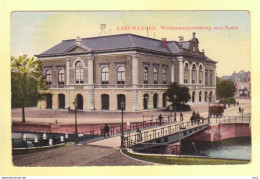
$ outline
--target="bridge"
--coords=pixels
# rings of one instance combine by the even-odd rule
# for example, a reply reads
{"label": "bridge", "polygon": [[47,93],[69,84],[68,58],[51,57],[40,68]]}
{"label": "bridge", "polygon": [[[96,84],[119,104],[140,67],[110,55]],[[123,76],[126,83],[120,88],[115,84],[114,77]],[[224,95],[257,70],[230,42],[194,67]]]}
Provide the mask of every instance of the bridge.
{"label": "bridge", "polygon": [[170,144],[176,142],[192,135],[208,128],[209,124],[209,119],[205,118],[204,118],[193,121],[183,122],[170,124],[150,129],[144,130],[140,133],[136,132],[132,133],[129,131],[124,135],[124,146],[127,148],[136,148],[142,146],[142,148],[157,146],[159,144]]}

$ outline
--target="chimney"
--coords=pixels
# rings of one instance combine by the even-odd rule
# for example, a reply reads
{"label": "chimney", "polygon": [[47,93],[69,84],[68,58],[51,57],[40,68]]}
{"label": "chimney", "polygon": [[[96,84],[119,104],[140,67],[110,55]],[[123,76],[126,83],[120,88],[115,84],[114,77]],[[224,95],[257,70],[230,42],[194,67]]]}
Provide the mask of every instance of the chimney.
{"label": "chimney", "polygon": [[165,47],[167,46],[166,42],[167,44],[166,38],[162,38],[161,44],[164,48]]}
{"label": "chimney", "polygon": [[193,33],[193,40],[195,38],[195,34],[197,33],[193,32],[192,35]]}
{"label": "chimney", "polygon": [[179,36],[179,40],[181,43],[184,39],[184,37],[183,36]]}
{"label": "chimney", "polygon": [[80,45],[81,45],[82,40],[78,35],[76,41],[75,39],[75,44]]}

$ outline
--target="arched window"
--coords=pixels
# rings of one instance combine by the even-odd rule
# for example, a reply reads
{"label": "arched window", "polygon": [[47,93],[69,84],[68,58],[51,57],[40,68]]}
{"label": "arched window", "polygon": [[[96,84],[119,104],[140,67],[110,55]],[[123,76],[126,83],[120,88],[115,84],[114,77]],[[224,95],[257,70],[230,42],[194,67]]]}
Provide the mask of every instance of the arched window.
{"label": "arched window", "polygon": [[117,95],[117,100],[118,110],[121,110],[121,103],[123,102],[125,105],[124,104],[124,109],[126,109],[126,98],[125,95],[121,94]]}
{"label": "arched window", "polygon": [[75,82],[78,83],[84,83],[83,78],[83,63],[81,61],[77,61],[75,64]]}
{"label": "arched window", "polygon": [[58,94],[59,107],[60,109],[64,109],[65,107],[65,95],[63,94]]}
{"label": "arched window", "polygon": [[205,92],[205,102],[207,102],[208,94],[209,93]]}
{"label": "arched window", "polygon": [[188,83],[189,75],[188,63],[185,63],[184,72],[184,83],[187,84]]}
{"label": "arched window", "polygon": [[167,82],[167,69],[165,68],[163,68],[163,84],[166,84]]}
{"label": "arched window", "polygon": [[192,94],[192,103],[196,102],[195,101],[195,91],[193,91]]}
{"label": "arched window", "polygon": [[153,107],[156,108],[157,108],[158,104],[158,94],[156,92],[153,96]]}
{"label": "arched window", "polygon": [[144,109],[148,109],[148,107],[149,95],[148,94],[144,94],[143,97],[143,105]]}
{"label": "arched window", "polygon": [[208,83],[208,70],[205,70],[205,85],[209,84]]}
{"label": "arched window", "polygon": [[202,84],[202,80],[203,78],[202,73],[203,75],[202,66],[201,64],[199,67],[199,84]]}
{"label": "arched window", "polygon": [[196,66],[194,63],[192,66],[192,84],[195,84],[196,82]]}
{"label": "arched window", "polygon": [[47,69],[49,70],[46,70],[46,83],[47,85],[51,85],[52,83],[52,76],[51,69]]}
{"label": "arched window", "polygon": [[202,92],[200,90],[199,95],[199,102],[201,102],[202,96]]}
{"label": "arched window", "polygon": [[156,67],[154,67],[154,84],[158,84],[158,68]]}
{"label": "arched window", "polygon": [[120,66],[117,70],[117,84],[125,84],[125,68],[122,66]]}
{"label": "arched window", "polygon": [[64,84],[65,79],[64,76],[64,69],[62,68],[63,69],[59,69],[58,72],[58,83],[60,84]]}
{"label": "arched window", "polygon": [[144,67],[144,84],[148,84],[148,67]]}
{"label": "arched window", "polygon": [[101,78],[102,84],[109,84],[109,78],[108,67],[103,67],[101,71]]}

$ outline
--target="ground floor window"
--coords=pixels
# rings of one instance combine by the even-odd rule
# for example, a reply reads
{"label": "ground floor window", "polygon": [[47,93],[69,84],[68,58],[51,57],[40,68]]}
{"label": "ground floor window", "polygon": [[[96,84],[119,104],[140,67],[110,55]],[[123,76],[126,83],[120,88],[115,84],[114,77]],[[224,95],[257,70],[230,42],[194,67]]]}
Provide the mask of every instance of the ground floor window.
{"label": "ground floor window", "polygon": [[102,94],[101,97],[102,105],[102,109],[105,110],[109,110],[109,95],[105,94]]}
{"label": "ground floor window", "polygon": [[207,102],[207,96],[208,96],[207,92],[205,92],[205,102]]}
{"label": "ground floor window", "polygon": [[77,100],[77,109],[83,109],[83,96],[81,94],[77,94],[76,98]]}
{"label": "ground floor window", "polygon": [[212,90],[209,94],[209,100],[211,103],[212,99]]}
{"label": "ground floor window", "polygon": [[156,92],[153,96],[153,107],[156,108],[157,108],[158,104],[158,94]]}
{"label": "ground floor window", "polygon": [[201,102],[202,96],[202,92],[200,90],[199,95],[199,102]]}
{"label": "ground floor window", "polygon": [[193,91],[192,94],[192,101],[194,104],[195,100],[195,91]]}
{"label": "ground floor window", "polygon": [[163,102],[163,107],[166,107],[167,105],[167,96],[165,92],[163,95],[163,99],[162,104]]}
{"label": "ground floor window", "polygon": [[64,109],[65,107],[65,95],[63,94],[59,94],[58,97],[59,103],[59,107],[60,109]]}
{"label": "ground floor window", "polygon": [[117,95],[117,106],[118,110],[121,110],[121,104],[123,101],[125,105],[124,106],[124,110],[126,107],[125,95],[121,94],[118,94],[120,95]]}
{"label": "ground floor window", "polygon": [[48,109],[52,109],[52,95],[51,94],[47,94],[46,97],[46,108]]}
{"label": "ground floor window", "polygon": [[148,103],[149,95],[148,94],[144,94],[143,97],[143,105],[144,109],[148,109]]}

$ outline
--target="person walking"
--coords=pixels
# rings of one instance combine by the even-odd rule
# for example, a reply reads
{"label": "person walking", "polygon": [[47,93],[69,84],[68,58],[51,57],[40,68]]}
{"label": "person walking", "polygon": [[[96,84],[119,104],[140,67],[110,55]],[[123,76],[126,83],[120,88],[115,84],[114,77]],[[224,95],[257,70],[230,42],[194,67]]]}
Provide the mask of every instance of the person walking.
{"label": "person walking", "polygon": [[161,113],[158,118],[160,125],[162,124],[162,118],[163,120]]}
{"label": "person walking", "polygon": [[174,122],[178,122],[176,120],[177,115],[175,111],[174,116]]}
{"label": "person walking", "polygon": [[181,121],[185,120],[183,119],[183,115],[181,111],[180,114],[180,121]]}
{"label": "person walking", "polygon": [[109,138],[109,127],[106,123],[104,129],[104,138],[106,135],[106,133]]}
{"label": "person walking", "polygon": [[239,107],[239,112],[237,113],[241,114],[241,107]]}

